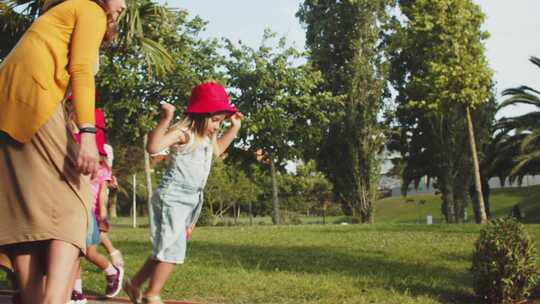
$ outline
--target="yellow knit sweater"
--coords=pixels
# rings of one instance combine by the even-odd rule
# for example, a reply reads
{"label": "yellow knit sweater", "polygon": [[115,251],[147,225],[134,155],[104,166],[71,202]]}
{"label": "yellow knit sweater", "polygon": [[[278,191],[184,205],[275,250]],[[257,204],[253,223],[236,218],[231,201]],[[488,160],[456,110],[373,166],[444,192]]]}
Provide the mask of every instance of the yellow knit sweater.
{"label": "yellow knit sweater", "polygon": [[78,123],[94,123],[95,92],[94,67],[106,28],[106,13],[98,4],[89,0],[67,0],[49,10],[35,21],[0,66],[0,129],[19,142],[28,142],[40,127],[44,125],[62,100],[69,83],[71,83]]}

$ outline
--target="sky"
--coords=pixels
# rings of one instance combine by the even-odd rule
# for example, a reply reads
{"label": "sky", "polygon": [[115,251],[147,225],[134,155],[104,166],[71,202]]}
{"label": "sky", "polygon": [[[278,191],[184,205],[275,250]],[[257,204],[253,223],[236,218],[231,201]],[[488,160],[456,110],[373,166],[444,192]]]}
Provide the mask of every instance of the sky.
{"label": "sky", "polygon": [[[490,34],[490,38],[486,42],[486,54],[490,66],[494,71],[494,78],[496,82],[497,100],[502,101],[500,94],[504,89],[524,85],[540,89],[540,69],[527,60],[532,56],[540,57],[540,37],[535,33],[540,27],[540,19],[537,14],[540,10],[540,0],[473,0],[479,5],[486,16],[484,27]],[[301,2],[299,0],[168,0],[168,6],[185,9],[193,16],[197,15],[208,22],[207,29],[201,36],[216,38],[226,37],[234,41],[240,40],[251,47],[256,47],[260,45],[264,30],[268,28],[277,33],[278,37],[285,36],[290,44],[300,49],[305,48],[305,32],[295,15]],[[521,115],[535,109],[529,106],[517,106],[503,109],[496,117]]]}

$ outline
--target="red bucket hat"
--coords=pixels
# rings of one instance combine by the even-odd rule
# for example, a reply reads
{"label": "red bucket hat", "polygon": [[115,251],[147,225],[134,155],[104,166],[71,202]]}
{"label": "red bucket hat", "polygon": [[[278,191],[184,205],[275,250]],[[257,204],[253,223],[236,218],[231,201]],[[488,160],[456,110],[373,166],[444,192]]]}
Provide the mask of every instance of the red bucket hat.
{"label": "red bucket hat", "polygon": [[187,109],[186,108],[186,113],[195,114],[204,114],[222,112],[234,113],[238,111],[237,108],[229,103],[229,99],[224,87],[218,83],[212,82],[204,83],[198,85],[193,88]]}

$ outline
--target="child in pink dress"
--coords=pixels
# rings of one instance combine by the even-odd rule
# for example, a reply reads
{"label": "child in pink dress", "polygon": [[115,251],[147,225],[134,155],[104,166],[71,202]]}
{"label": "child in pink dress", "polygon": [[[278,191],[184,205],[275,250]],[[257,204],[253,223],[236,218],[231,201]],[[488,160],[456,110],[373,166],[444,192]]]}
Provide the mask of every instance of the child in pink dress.
{"label": "child in pink dress", "polygon": [[[107,153],[104,148],[105,138],[105,126],[103,113],[100,109],[96,109],[96,143],[98,151],[100,155],[100,166],[96,175],[91,181],[92,202],[90,220],[87,237],[87,253],[85,258],[99,268],[105,273],[106,281],[105,296],[109,298],[117,295],[120,290],[124,271],[122,266],[117,266],[112,263],[103,255],[97,251],[97,246],[100,242],[100,226],[108,226],[106,207],[106,189],[112,178],[111,170],[107,163]],[[82,289],[82,282],[79,270],[76,276],[72,293],[71,303],[76,304],[82,304],[86,303],[86,299],[83,294]],[[78,139],[77,133],[74,138]]]}

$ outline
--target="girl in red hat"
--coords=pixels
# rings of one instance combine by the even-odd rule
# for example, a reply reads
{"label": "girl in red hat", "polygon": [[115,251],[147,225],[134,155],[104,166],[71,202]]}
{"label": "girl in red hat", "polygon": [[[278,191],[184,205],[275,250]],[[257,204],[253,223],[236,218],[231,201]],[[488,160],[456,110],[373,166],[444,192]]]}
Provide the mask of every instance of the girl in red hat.
{"label": "girl in red hat", "polygon": [[[239,131],[243,115],[230,103],[225,89],[219,83],[204,83],[194,87],[184,118],[178,123],[170,126],[176,108],[167,103],[161,105],[162,116],[158,124],[149,134],[147,149],[150,154],[155,154],[169,148],[170,158],[169,166],[153,196],[150,214],[150,227],[153,252],[142,267],[134,276],[131,281],[125,280],[124,289],[133,303],[163,303],[160,297],[160,291],[176,265],[184,262],[186,251],[186,242],[190,237],[202,209],[203,197],[203,189],[207,180],[213,157],[221,155],[229,146]],[[226,119],[230,120],[231,126],[221,137],[217,136],[222,122]],[[140,291],[140,287],[149,279],[149,285],[143,295]]]}

